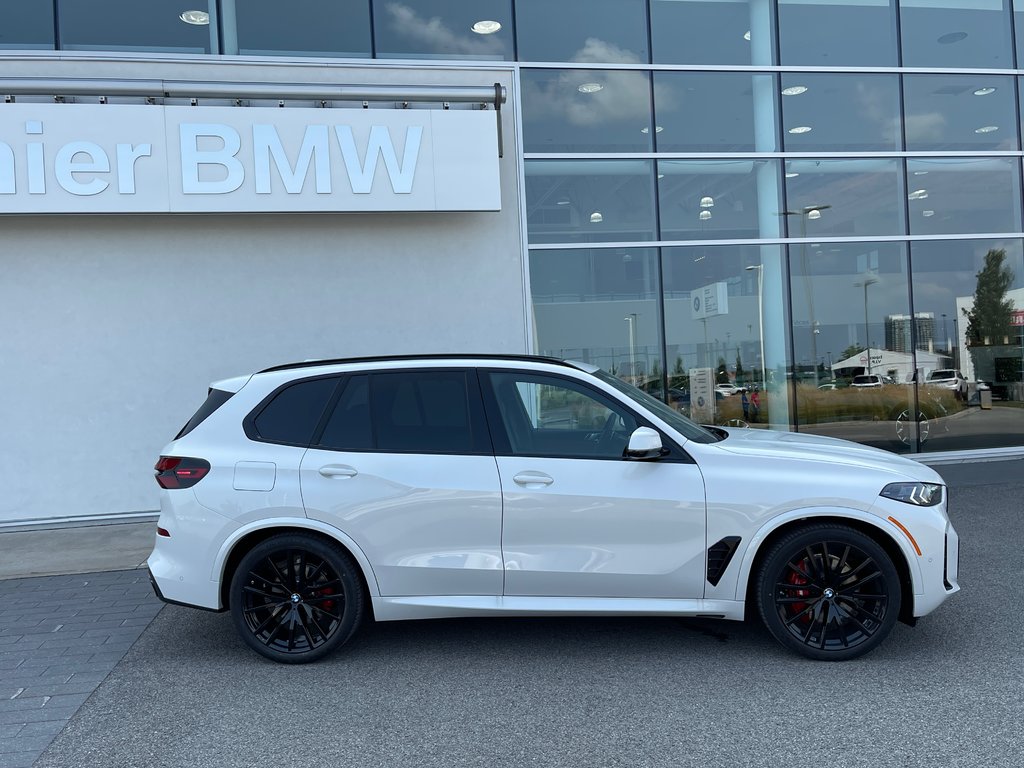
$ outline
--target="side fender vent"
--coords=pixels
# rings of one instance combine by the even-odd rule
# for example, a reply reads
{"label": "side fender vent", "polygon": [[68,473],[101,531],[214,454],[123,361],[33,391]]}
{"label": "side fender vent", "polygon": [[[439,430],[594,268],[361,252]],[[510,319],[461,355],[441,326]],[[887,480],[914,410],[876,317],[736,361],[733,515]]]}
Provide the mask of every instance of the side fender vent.
{"label": "side fender vent", "polygon": [[707,550],[707,582],[716,587],[727,569],[741,541],[741,537],[731,536],[722,539]]}

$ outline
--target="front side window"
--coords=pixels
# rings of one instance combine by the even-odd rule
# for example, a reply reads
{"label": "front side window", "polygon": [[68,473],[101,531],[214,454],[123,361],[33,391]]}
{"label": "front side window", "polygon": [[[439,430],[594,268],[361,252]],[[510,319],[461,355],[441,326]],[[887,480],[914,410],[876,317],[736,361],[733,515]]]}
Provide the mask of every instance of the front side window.
{"label": "front side window", "polygon": [[557,377],[520,373],[495,373],[490,374],[498,412],[512,454],[564,458],[590,458],[621,459],[631,434],[639,425],[629,411],[577,383]]}

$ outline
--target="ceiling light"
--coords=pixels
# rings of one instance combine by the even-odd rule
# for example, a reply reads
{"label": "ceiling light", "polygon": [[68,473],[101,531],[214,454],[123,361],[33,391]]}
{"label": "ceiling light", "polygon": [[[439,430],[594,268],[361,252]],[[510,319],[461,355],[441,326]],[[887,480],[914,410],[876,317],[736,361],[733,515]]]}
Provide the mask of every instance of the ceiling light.
{"label": "ceiling light", "polygon": [[925,210],[921,212],[924,217],[929,217],[934,216],[935,212],[934,210]]}
{"label": "ceiling light", "polygon": [[556,204],[559,205],[568,205],[570,204],[570,200],[566,199],[560,199],[562,200],[558,200]]}
{"label": "ceiling light", "polygon": [[783,95],[790,96],[799,95],[805,93],[809,88],[805,86],[800,85],[796,86],[791,86],[783,89],[782,92]]}
{"label": "ceiling light", "polygon": [[751,34],[750,29],[743,34],[743,39],[747,41],[751,41]]}
{"label": "ceiling light", "polygon": [[603,222],[603,215],[598,211],[593,211],[590,216],[590,223],[599,223]]}
{"label": "ceiling light", "polygon": [[941,44],[952,44],[964,40],[968,35],[964,32],[961,31],[944,34],[937,38],[937,42]]}
{"label": "ceiling light", "polygon": [[796,172],[787,172],[785,175],[786,178],[794,178],[799,176],[800,174]]}
{"label": "ceiling light", "polygon": [[[645,134],[649,134],[650,129],[647,125],[641,129],[641,133]],[[663,126],[655,126],[655,133],[661,133],[663,130]]]}
{"label": "ceiling light", "polygon": [[472,25],[471,30],[476,33],[484,35],[488,34],[492,34],[500,30],[502,26],[499,22],[491,20],[481,20]]}
{"label": "ceiling light", "polygon": [[659,180],[664,178],[666,174],[660,173],[656,175]]}
{"label": "ceiling light", "polygon": [[810,220],[817,220],[821,218],[821,211],[818,209],[813,209],[807,213],[807,218]]}
{"label": "ceiling light", "polygon": [[928,193],[926,189],[919,189],[912,192],[908,195],[908,200],[919,200],[928,198]]}
{"label": "ceiling light", "polygon": [[794,134],[804,134],[812,131],[812,127],[808,126],[797,126],[788,130],[789,133]]}
{"label": "ceiling light", "polygon": [[973,131],[977,134],[985,134],[994,132],[998,130],[998,126],[988,125],[990,126],[983,126],[978,128]]}
{"label": "ceiling light", "polygon": [[179,19],[184,22],[191,25],[209,25],[209,15],[207,12],[199,10],[186,10],[179,15]]}
{"label": "ceiling light", "polygon": [[973,91],[974,95],[979,96],[983,96],[988,95],[993,93],[998,89],[995,87],[983,87],[977,89]]}
{"label": "ceiling light", "polygon": [[702,196],[700,200],[699,206],[702,208],[709,208],[714,207],[714,201],[713,197],[709,196]]}
{"label": "ceiling light", "polygon": [[915,171],[914,170],[913,175],[917,176],[926,175],[930,172],[928,171]]}
{"label": "ceiling light", "polygon": [[578,86],[578,91],[582,93],[593,93],[597,92],[602,91],[604,86],[598,83],[592,82],[588,82]]}
{"label": "ceiling light", "polygon": [[704,221],[709,220],[712,216],[711,210],[700,210],[699,216],[699,220]]}

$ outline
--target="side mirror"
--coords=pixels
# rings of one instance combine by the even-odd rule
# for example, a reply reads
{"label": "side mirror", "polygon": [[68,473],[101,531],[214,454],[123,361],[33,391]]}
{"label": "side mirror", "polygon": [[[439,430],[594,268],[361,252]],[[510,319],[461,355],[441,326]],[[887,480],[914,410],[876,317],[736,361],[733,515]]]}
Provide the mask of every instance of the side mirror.
{"label": "side mirror", "polygon": [[631,435],[625,452],[627,458],[637,460],[647,460],[659,458],[663,455],[664,451],[660,435],[657,431],[647,427],[638,427]]}

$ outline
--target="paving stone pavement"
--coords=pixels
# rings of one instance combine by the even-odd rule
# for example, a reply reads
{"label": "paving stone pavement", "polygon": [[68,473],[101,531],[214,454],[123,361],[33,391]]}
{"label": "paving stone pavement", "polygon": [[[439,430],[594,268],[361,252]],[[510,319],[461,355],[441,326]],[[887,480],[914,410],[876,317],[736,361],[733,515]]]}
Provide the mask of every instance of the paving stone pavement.
{"label": "paving stone pavement", "polygon": [[164,606],[154,595],[145,569],[97,573],[0,580],[0,768],[26,768],[34,762],[122,658]]}

